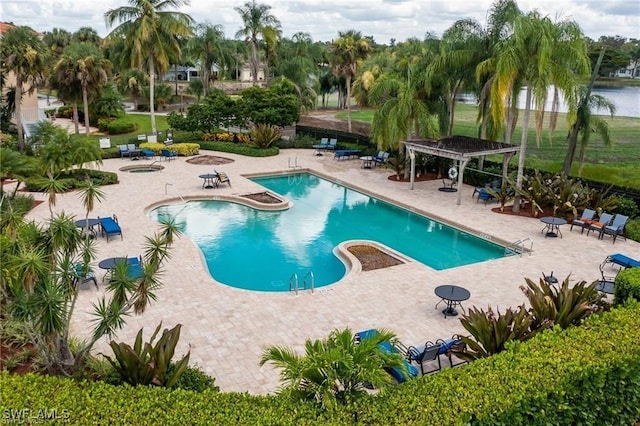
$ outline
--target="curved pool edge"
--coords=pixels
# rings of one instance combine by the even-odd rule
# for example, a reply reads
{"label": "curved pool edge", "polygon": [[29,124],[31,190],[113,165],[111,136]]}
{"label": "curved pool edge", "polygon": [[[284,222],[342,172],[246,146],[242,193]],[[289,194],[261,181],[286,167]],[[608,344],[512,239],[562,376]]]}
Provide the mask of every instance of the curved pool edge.
{"label": "curved pool edge", "polygon": [[268,211],[281,211],[289,209],[293,204],[291,201],[279,194],[274,193],[270,191],[264,191],[276,198],[280,199],[281,203],[263,203],[245,197],[254,192],[235,194],[225,195],[227,194],[209,196],[201,195],[189,195],[181,197],[171,197],[160,200],[149,205],[143,209],[144,214],[148,216],[149,212],[157,208],[165,205],[169,205],[192,201],[217,201],[230,202],[243,205],[257,210]]}
{"label": "curved pool edge", "polygon": [[[349,247],[360,245],[364,245],[374,247],[383,253],[396,259],[403,264],[415,263],[415,260],[383,244],[373,240],[348,240],[341,243],[333,249],[334,255],[345,264],[346,271],[344,276],[339,280],[326,286],[331,286],[339,283],[351,274],[356,274],[364,272],[372,272],[370,271],[362,271],[362,265],[359,259],[348,250]],[[422,264],[426,267],[429,266]]]}

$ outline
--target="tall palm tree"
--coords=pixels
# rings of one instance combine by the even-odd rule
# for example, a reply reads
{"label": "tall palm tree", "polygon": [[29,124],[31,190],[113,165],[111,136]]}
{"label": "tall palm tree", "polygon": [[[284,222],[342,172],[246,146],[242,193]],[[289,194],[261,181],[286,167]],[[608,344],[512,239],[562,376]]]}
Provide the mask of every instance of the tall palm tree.
{"label": "tall palm tree", "polygon": [[[534,99],[538,108],[536,132],[539,142],[544,108],[547,97],[548,88],[553,85],[557,89],[562,91],[567,98],[573,95],[573,90],[588,73],[590,66],[584,37],[578,25],[572,21],[553,22],[549,17],[543,17],[535,11],[516,18],[513,35],[507,40],[496,64],[495,84],[497,89],[492,94],[492,106],[495,119],[502,117],[504,101],[518,88],[520,82],[526,82],[527,86],[522,128],[521,149],[519,156],[516,186],[519,191],[522,186],[524,167],[528,137],[528,129],[532,104]],[[514,207],[514,211],[519,211],[520,205],[518,195]]]}
{"label": "tall palm tree", "polygon": [[275,16],[270,13],[271,6],[261,3],[257,4],[255,0],[250,2],[246,2],[243,6],[234,8],[235,11],[239,13],[243,21],[243,26],[235,35],[236,38],[243,38],[251,46],[251,54],[250,65],[253,81],[253,85],[257,85],[260,62],[259,52],[260,42],[265,40],[265,34],[271,35],[274,30],[279,30],[281,26],[280,22]]}
{"label": "tall palm tree", "polygon": [[296,85],[301,107],[305,109],[311,109],[315,107],[317,96],[319,89],[319,76],[320,69],[319,65],[322,61],[321,53],[317,47],[313,42],[310,35],[307,33],[298,32],[289,39],[283,39],[278,54],[278,60],[275,70],[275,75],[285,77]]}
{"label": "tall palm tree", "polygon": [[215,63],[221,68],[231,63],[231,58],[228,44],[225,38],[222,26],[205,23],[197,26],[195,31],[195,35],[188,40],[186,49],[189,57],[200,66],[200,73],[203,86],[204,96],[208,92],[211,80],[211,69]]}
{"label": "tall palm tree", "polygon": [[134,103],[134,108],[137,112],[138,106],[138,99],[144,92],[144,88],[147,81],[147,75],[139,69],[131,68],[122,73],[115,78],[118,90],[122,94],[132,96]]}
{"label": "tall palm tree", "polygon": [[155,117],[155,104],[154,93],[156,73],[165,73],[169,68],[169,57],[180,57],[180,47],[178,38],[190,36],[193,19],[185,13],[173,11],[167,11],[168,8],[178,8],[189,4],[188,0],[128,0],[130,5],[108,10],[105,14],[105,18],[108,28],[119,22],[119,24],[108,36],[124,36],[126,48],[131,52],[130,60],[132,67],[140,68],[147,67],[150,79],[149,102],[152,132],[157,134],[157,129]]}
{"label": "tall palm tree", "polygon": [[348,125],[348,130],[350,133],[352,129],[351,116],[351,83],[352,79],[356,74],[359,63],[365,59],[371,50],[372,41],[367,37],[363,37],[360,32],[354,30],[350,30],[345,32],[339,32],[339,37],[331,44],[331,63],[333,71],[336,76],[344,76],[346,80],[346,98]]}
{"label": "tall palm tree", "polygon": [[93,28],[89,27],[82,27],[72,34],[73,41],[81,43],[88,43],[92,44],[97,47],[99,47],[102,41],[102,40],[98,34]]}
{"label": "tall palm tree", "polygon": [[22,26],[11,28],[3,34],[0,46],[0,57],[1,63],[0,68],[3,74],[12,72],[15,77],[15,117],[18,136],[18,149],[24,149],[24,133],[22,125],[22,109],[21,104],[23,93],[32,93],[36,88],[38,84],[44,81],[48,63],[48,56],[46,47],[35,32],[27,27]]}

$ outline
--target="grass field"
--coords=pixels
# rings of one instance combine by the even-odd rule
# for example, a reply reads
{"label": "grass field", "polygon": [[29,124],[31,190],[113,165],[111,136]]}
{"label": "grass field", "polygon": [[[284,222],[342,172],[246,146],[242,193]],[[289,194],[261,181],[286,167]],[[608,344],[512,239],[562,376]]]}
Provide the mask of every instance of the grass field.
{"label": "grass field", "polygon": [[[614,142],[613,147],[605,147],[600,137],[593,133],[587,148],[582,176],[597,181],[633,188],[640,189],[640,118],[618,117],[611,118],[607,117]],[[535,131],[535,125],[532,121],[529,127],[526,160],[527,167],[556,172],[560,172],[567,147],[566,140],[568,129],[566,114],[559,114],[556,130],[553,132],[551,141],[547,130],[545,130],[539,146],[536,144]],[[454,134],[476,137],[478,133],[478,127],[476,123],[477,107],[463,104],[458,104],[456,108]],[[352,119],[371,123],[373,115],[373,110],[359,110],[352,112]],[[517,144],[521,141],[522,128],[517,127],[512,142]],[[578,175],[578,165],[576,160],[573,167],[573,175]],[[346,112],[339,112],[336,117],[346,119]],[[544,130],[548,128],[548,114],[546,115]],[[515,159],[510,163],[517,164]],[[518,118],[522,119],[522,112]]]}
{"label": "grass field", "polygon": [[[118,120],[128,123],[133,123],[137,125],[137,130],[131,133],[116,135],[109,135],[112,146],[129,143],[130,139],[135,137],[139,134],[151,134],[152,132],[150,115],[146,114],[127,114]],[[169,128],[167,121],[166,116],[162,115],[156,115],[156,126],[159,131],[165,131]],[[101,136],[92,136],[97,140]]]}

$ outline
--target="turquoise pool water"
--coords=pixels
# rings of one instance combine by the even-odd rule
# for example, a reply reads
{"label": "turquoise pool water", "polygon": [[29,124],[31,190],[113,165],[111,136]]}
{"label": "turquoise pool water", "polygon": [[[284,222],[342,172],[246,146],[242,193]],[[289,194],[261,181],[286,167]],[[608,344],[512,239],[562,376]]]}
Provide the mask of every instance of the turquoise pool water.
{"label": "turquoise pool water", "polygon": [[237,288],[262,291],[289,291],[289,278],[295,271],[301,280],[310,271],[314,273],[316,289],[341,280],[346,271],[344,264],[333,254],[333,249],[341,242],[354,239],[375,240],[438,270],[504,257],[503,247],[440,223],[310,174],[299,174],[252,179],[259,184],[286,197],[293,202],[293,207],[288,210],[277,212],[260,211],[234,203],[215,201],[194,201],[179,205],[163,206],[153,210],[149,215],[155,220],[174,215],[182,231],[197,244],[205,257],[210,274],[218,281]]}

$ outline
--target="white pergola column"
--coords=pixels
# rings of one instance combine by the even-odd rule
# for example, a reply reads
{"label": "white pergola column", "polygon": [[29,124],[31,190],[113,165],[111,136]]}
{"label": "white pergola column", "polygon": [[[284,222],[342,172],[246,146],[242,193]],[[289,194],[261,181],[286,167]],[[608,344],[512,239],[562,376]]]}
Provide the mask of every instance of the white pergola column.
{"label": "white pergola column", "polygon": [[410,158],[410,190],[414,190],[415,172],[415,151],[407,147],[406,150]]}
{"label": "white pergola column", "polygon": [[457,200],[456,204],[461,206],[461,194],[462,190],[463,180],[464,171],[470,160],[470,158],[466,158],[462,160],[458,160],[458,167],[459,169],[457,186],[458,190],[457,195]]}

